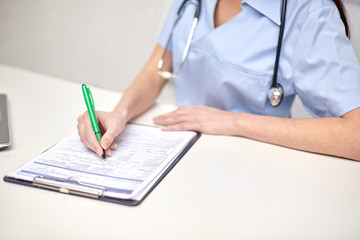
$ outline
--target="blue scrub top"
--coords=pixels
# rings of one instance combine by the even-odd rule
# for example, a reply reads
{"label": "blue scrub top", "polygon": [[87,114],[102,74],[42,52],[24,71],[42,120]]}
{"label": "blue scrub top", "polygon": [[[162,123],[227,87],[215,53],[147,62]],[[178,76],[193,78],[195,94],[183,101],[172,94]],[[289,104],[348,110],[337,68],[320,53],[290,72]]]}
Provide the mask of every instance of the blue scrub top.
{"label": "blue scrub top", "polygon": [[[282,104],[275,108],[270,106],[267,93],[271,86],[279,32],[281,9],[281,0],[242,0],[242,11],[230,20],[217,28],[214,27],[214,12],[218,0],[203,0],[199,21],[186,61],[181,71],[175,80],[176,105],[181,106],[187,106],[200,104],[234,112],[243,112],[284,117],[290,117],[290,112],[295,95],[299,96],[305,107],[314,117],[338,117],[360,106],[360,67],[350,42],[346,36],[344,27],[336,7],[331,0],[288,0],[287,14],[278,74],[278,82],[283,86],[285,94]],[[181,18],[177,24],[168,50],[172,51],[173,61],[173,69],[178,69],[192,23],[197,1],[191,0],[186,5],[185,9],[181,13]],[[184,0],[174,0],[159,39],[159,44],[165,47],[179,7]]]}

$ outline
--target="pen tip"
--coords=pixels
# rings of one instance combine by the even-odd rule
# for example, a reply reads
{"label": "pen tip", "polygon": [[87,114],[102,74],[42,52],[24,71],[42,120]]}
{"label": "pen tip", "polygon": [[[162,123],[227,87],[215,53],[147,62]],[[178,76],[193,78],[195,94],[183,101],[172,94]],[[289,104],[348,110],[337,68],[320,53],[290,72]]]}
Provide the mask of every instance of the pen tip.
{"label": "pen tip", "polygon": [[105,150],[103,150],[102,158],[105,159],[106,159]]}

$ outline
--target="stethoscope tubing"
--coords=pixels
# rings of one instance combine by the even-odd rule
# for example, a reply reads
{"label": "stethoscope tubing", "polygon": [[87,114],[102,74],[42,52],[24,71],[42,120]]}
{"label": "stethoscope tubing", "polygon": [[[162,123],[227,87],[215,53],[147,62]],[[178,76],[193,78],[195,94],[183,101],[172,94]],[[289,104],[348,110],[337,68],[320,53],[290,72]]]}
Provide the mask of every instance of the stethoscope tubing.
{"label": "stethoscope tubing", "polygon": [[283,0],[282,5],[281,17],[281,21],[279,33],[277,49],[273,75],[272,87],[275,87],[277,84],[277,78],[279,63],[281,50],[283,39],[284,30],[285,24],[287,4],[287,0]]}
{"label": "stethoscope tubing", "polygon": [[[281,18],[279,34],[276,53],[272,83],[268,93],[269,102],[272,107],[276,107],[280,105],[282,101],[284,93],[283,87],[277,81],[278,72],[281,50],[283,39],[285,24],[286,13],[287,5],[287,0],[282,0],[281,13]],[[169,71],[162,71],[163,64],[166,51],[171,39],[175,27],[177,23],[180,18],[181,12],[185,6],[188,0],[184,0],[177,11],[177,15],[172,28],[163,53],[161,58],[158,64],[158,71],[160,75],[164,78],[169,80],[174,78],[178,75],[181,70],[184,63],[189,50],[194,33],[199,19],[201,7],[201,0],[198,0],[198,5],[197,5],[192,26],[182,57],[179,67],[175,73],[167,72]]]}

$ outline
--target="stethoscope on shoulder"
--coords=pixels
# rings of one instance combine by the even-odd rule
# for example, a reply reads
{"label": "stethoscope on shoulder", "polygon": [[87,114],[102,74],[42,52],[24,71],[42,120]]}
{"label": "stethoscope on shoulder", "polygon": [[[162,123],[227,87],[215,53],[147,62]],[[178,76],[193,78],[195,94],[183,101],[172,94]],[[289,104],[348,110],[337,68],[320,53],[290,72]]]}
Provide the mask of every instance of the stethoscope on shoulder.
{"label": "stethoscope on shoulder", "polygon": [[[158,64],[158,71],[160,75],[164,78],[169,80],[175,78],[180,72],[182,68],[190,48],[191,43],[198,21],[200,13],[201,5],[201,0],[198,0],[198,5],[197,5],[192,25],[185,47],[180,64],[178,68],[174,73],[167,71],[162,71],[164,60],[165,54],[173,34],[174,29],[177,23],[180,18],[180,14],[185,5],[188,0],[184,0],[177,12],[177,15],[169,36],[166,45],[165,49],[160,60]],[[280,54],[283,36],[284,30],[286,11],[287,4],[287,0],[282,0],[281,22],[280,27],[277,47],[276,56],[273,75],[272,84],[268,92],[268,98],[271,106],[275,107],[279,106],[282,101],[284,95],[284,91],[282,86],[277,82],[277,76],[279,64]]]}

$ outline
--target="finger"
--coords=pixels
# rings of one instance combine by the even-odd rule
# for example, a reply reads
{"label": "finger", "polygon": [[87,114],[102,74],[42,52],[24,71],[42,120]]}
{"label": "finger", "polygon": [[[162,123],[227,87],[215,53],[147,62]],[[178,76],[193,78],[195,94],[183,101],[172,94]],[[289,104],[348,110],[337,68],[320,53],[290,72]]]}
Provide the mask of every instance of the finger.
{"label": "finger", "polygon": [[118,149],[117,148],[117,144],[113,142],[110,146],[109,148],[112,150]]}
{"label": "finger", "polygon": [[102,137],[101,141],[100,143],[103,148],[106,149],[110,148],[112,146],[116,146],[115,142],[114,144],[113,142],[117,135],[121,132],[122,128],[117,126],[113,126],[106,130],[106,131]]}
{"label": "finger", "polygon": [[87,113],[84,114],[78,118],[78,131],[80,138],[81,142],[90,149],[97,153],[97,155],[102,156],[103,152],[103,150],[98,141],[93,130],[92,126],[90,122],[90,119]]}
{"label": "finger", "polygon": [[102,157],[103,155],[103,150],[99,143],[96,140],[96,143],[92,143],[87,140],[85,140],[84,145],[88,147],[90,149],[94,151],[98,156]]}
{"label": "finger", "polygon": [[105,155],[108,157],[112,156],[112,151],[110,150],[115,150],[117,148],[117,144],[113,143],[112,143],[109,148],[105,150]]}
{"label": "finger", "polygon": [[180,123],[174,124],[162,127],[161,130],[166,131],[198,131],[198,129],[197,124],[190,122],[182,122]]}
{"label": "finger", "polygon": [[93,150],[98,156],[102,157],[103,153],[103,149],[99,142],[97,140],[95,133],[93,131],[89,131],[89,135],[88,133],[87,136],[85,140],[86,141],[85,145],[89,148]]}
{"label": "finger", "polygon": [[112,151],[109,149],[111,148],[105,150],[105,155],[108,157],[112,156]]}
{"label": "finger", "polygon": [[191,110],[192,107],[180,107],[170,112],[157,116],[156,118],[163,118],[170,117],[175,115],[186,114],[187,111],[188,113],[190,109]]}
{"label": "finger", "polygon": [[180,112],[174,112],[166,114],[154,118],[153,120],[154,124],[163,126],[170,125],[187,121],[191,118],[191,115],[186,113]]}

